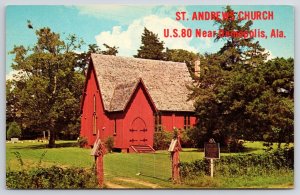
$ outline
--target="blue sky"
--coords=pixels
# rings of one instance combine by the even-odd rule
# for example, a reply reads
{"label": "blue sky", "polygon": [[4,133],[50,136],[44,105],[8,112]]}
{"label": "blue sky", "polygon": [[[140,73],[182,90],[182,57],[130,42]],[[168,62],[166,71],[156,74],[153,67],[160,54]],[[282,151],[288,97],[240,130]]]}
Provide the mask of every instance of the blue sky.
{"label": "blue sky", "polygon": [[[104,43],[111,45],[115,45],[119,47],[119,55],[126,56],[131,56],[135,54],[140,44],[140,37],[144,27],[145,27],[158,34],[161,39],[165,42],[165,46],[171,48],[180,48],[202,53],[209,52],[216,52],[222,46],[222,42],[215,42],[210,38],[194,38],[166,39],[162,37],[163,32],[163,28],[200,28],[204,30],[216,30],[217,26],[213,26],[213,21],[175,21],[175,11],[186,11],[189,16],[195,11],[222,11],[223,6],[138,6],[116,5],[100,5],[82,6],[8,6],[6,10],[6,52],[10,51],[16,45],[32,46],[36,42],[35,31],[27,28],[27,20],[31,20],[35,30],[46,26],[51,28],[55,32],[60,33],[63,38],[70,34],[75,34],[82,39],[88,44],[96,43],[100,46]],[[292,7],[288,6],[231,6],[236,11],[261,11],[266,10],[274,12],[274,20],[264,21],[254,21],[253,28],[261,29],[269,33],[271,29],[282,29],[285,33],[286,39],[257,39],[261,44],[265,48],[271,53],[271,57],[294,57],[294,11]],[[12,73],[11,65],[13,56],[7,54],[6,61],[6,74]],[[81,49],[85,50],[86,46]]]}

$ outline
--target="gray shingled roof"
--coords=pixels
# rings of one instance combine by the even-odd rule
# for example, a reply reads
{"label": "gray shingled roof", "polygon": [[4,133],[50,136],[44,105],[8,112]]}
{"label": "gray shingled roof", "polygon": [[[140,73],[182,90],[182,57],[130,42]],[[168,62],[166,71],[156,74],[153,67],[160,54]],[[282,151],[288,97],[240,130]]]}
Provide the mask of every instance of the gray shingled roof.
{"label": "gray shingled roof", "polygon": [[142,80],[147,90],[157,109],[163,111],[194,111],[193,102],[191,101],[187,101],[187,97],[190,92],[187,88],[186,85],[192,82],[191,78],[185,63],[170,62],[126,57],[115,56],[95,54],[92,54],[91,57],[95,70],[103,101],[105,110],[110,111],[119,111],[124,110],[126,105],[135,89],[137,84]]}

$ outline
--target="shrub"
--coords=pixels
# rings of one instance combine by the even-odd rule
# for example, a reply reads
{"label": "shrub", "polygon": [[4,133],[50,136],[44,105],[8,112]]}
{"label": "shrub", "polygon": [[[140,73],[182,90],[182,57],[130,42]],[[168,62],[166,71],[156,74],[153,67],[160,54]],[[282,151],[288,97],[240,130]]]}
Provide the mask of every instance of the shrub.
{"label": "shrub", "polygon": [[107,151],[110,153],[111,153],[114,146],[114,138],[112,136],[108,136],[105,142],[105,146]]}
{"label": "shrub", "polygon": [[[234,177],[244,175],[251,176],[255,176],[265,174],[271,174],[274,170],[287,169],[294,170],[294,148],[285,149],[279,149],[271,152],[267,152],[263,154],[254,154],[242,155],[226,156],[214,161],[215,167],[215,175],[221,175],[225,177]],[[209,174],[209,161],[205,159],[201,160],[197,160],[193,162],[185,163],[180,163],[180,170],[182,178],[188,178],[197,176],[201,175],[205,175]]]}
{"label": "shrub", "polygon": [[192,128],[188,128],[186,129],[182,129],[180,132],[180,136],[181,146],[185,148],[189,148],[197,146],[193,143],[195,142],[191,139],[190,133],[191,135]]}
{"label": "shrub", "polygon": [[80,136],[78,139],[78,146],[81,148],[83,148],[87,146],[88,142],[87,138],[85,137]]}
{"label": "shrub", "polygon": [[162,130],[154,132],[154,141],[153,146],[155,150],[163,150],[168,149],[169,145],[170,144],[172,139],[174,135],[173,132],[169,132]]}
{"label": "shrub", "polygon": [[240,152],[244,151],[245,147],[244,146],[244,142],[243,140],[233,139],[229,139],[227,143],[227,148],[228,152]]}
{"label": "shrub", "polygon": [[97,183],[97,178],[94,169],[72,168],[62,168],[57,166],[53,166],[49,168],[39,168],[31,170],[27,172],[23,171],[7,171],[6,176],[6,184],[7,188],[12,189],[71,189],[94,188],[98,188]]}
{"label": "shrub", "polygon": [[7,135],[7,139],[16,138],[20,138],[22,133],[21,130],[20,126],[15,122],[11,122],[13,123],[10,123],[8,128]]}

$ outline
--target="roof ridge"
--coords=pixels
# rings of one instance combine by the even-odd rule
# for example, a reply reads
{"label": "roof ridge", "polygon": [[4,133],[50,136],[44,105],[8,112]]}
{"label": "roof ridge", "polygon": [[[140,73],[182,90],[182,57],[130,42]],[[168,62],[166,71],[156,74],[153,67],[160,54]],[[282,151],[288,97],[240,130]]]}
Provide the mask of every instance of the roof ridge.
{"label": "roof ridge", "polygon": [[93,53],[91,53],[91,55],[96,56],[102,56],[112,58],[117,58],[122,59],[133,60],[142,61],[157,62],[161,62],[165,63],[174,64],[186,65],[186,63],[184,62],[182,62],[168,61],[162,60],[146,59],[142,58],[138,58],[127,56],[120,56],[108,55]]}

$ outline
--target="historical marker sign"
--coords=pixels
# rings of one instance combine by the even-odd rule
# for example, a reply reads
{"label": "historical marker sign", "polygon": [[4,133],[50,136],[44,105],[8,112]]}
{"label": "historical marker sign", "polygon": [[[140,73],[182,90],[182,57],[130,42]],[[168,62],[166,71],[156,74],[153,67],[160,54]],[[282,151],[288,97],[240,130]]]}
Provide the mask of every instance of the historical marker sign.
{"label": "historical marker sign", "polygon": [[210,159],[219,159],[220,157],[220,148],[219,143],[206,143],[205,142],[204,147],[205,158]]}

